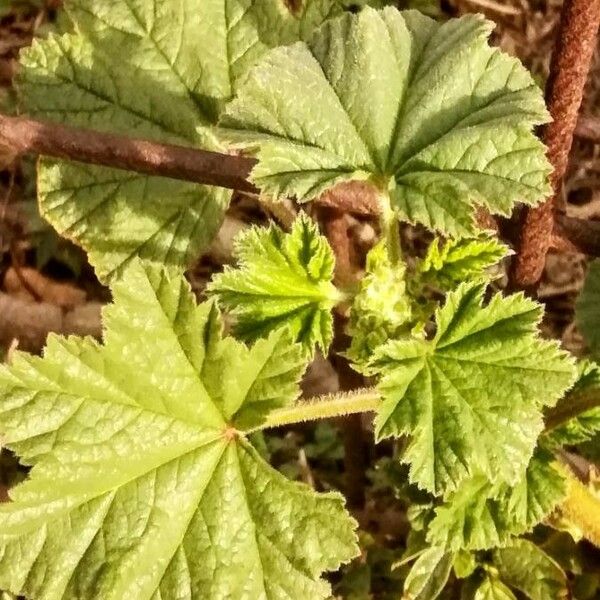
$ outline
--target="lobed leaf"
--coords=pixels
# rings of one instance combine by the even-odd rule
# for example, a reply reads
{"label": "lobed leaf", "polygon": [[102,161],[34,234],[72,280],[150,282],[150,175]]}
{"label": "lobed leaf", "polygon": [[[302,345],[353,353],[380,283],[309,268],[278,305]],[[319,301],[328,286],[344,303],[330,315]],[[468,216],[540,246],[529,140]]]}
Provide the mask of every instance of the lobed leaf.
{"label": "lobed leaf", "polygon": [[554,405],[573,381],[574,371],[572,360],[553,342],[541,340],[536,333],[542,307],[520,294],[504,297],[495,294],[486,306],[482,306],[485,284],[469,283],[448,294],[445,305],[436,312],[437,333],[432,340],[391,340],[377,350],[370,364],[370,372],[381,376],[379,387],[384,399],[375,421],[377,438],[410,435],[410,440],[402,459],[410,464],[410,481],[438,495],[457,488],[463,481],[479,471],[494,482],[516,483],[529,461],[543,426],[541,407]]}
{"label": "lobed leaf", "polygon": [[538,449],[518,481],[513,485],[491,483],[486,476],[476,475],[462,484],[456,491],[449,494],[442,505],[435,510],[435,516],[429,525],[428,536],[430,543],[455,551],[462,549],[477,550],[484,550],[507,544],[513,536],[521,535],[530,531],[552,511],[564,497],[566,490],[564,478],[558,469],[553,465],[554,459],[551,453]]}
{"label": "lobed leaf", "polygon": [[[160,2],[123,0],[70,0],[65,4],[75,32],[38,41],[22,53],[18,82],[26,111],[33,115],[58,122],[193,147],[222,149],[202,128],[215,122],[222,106],[234,94],[248,69],[271,46],[304,38],[325,19],[344,10],[342,0],[303,0],[292,14],[283,0],[216,0],[164,0]],[[62,234],[84,247],[101,280],[111,281],[135,256],[154,264],[187,266],[210,242],[220,227],[231,193],[226,190],[99,167],[42,158],[39,168],[38,191],[42,215]]]}
{"label": "lobed leaf", "polygon": [[414,11],[401,12],[390,7],[377,11],[367,8],[357,15],[346,15],[329,21],[309,40],[271,51],[253,68],[222,116],[222,138],[237,146],[257,150],[258,163],[251,178],[266,194],[295,196],[302,201],[311,200],[339,182],[357,179],[371,179],[390,199],[400,217],[456,237],[472,234],[476,228],[473,220],[474,206],[483,206],[495,213],[508,215],[517,201],[535,205],[549,193],[548,175],[550,170],[541,142],[531,133],[534,126],[549,120],[542,95],[530,74],[515,60],[486,43],[493,25],[476,15],[439,23]]}
{"label": "lobed leaf", "polygon": [[450,239],[442,243],[436,238],[429,246],[425,257],[419,265],[419,272],[425,281],[432,282],[444,289],[450,289],[465,281],[484,281],[490,277],[485,271],[493,266],[510,253],[509,248],[491,236],[483,236],[478,238],[465,238],[454,240]]}
{"label": "lobed leaf", "polygon": [[104,310],[105,342],[101,345],[90,339],[50,337],[43,359],[17,352],[12,366],[0,369],[0,427],[7,445],[32,469],[27,480],[10,491],[12,502],[0,505],[0,587],[14,593],[47,600],[121,600],[125,598],[175,600],[327,598],[331,591],[320,575],[353,557],[357,550],[353,521],[344,510],[340,494],[317,494],[305,486],[287,480],[263,461],[243,433],[261,423],[272,409],[292,402],[298,394],[298,381],[306,365],[300,347],[281,329],[249,348],[221,333],[221,319],[213,303],[196,305],[190,288],[177,272],[141,266],[136,260],[125,270],[122,281],[113,285],[114,304]]}
{"label": "lobed leaf", "polygon": [[239,263],[237,268],[225,267],[224,272],[215,276],[207,287],[208,292],[216,295],[221,303],[237,317],[236,333],[244,339],[254,340],[282,326],[286,326],[310,354],[318,347],[326,354],[333,337],[333,325],[332,308],[344,298],[332,283],[335,261],[334,254],[325,237],[320,235],[316,224],[303,213],[293,224],[291,232],[287,234],[274,224],[268,228],[254,227],[240,234],[235,241],[234,255]]}

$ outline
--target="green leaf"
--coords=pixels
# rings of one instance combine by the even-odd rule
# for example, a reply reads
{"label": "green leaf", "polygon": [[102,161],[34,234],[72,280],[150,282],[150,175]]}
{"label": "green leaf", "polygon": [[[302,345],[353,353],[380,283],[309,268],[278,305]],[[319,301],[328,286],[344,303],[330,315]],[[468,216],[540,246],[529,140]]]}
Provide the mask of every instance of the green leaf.
{"label": "green leaf", "polygon": [[473,600],[516,600],[516,598],[512,591],[498,579],[489,575],[487,575],[483,581],[478,587],[470,598]]}
{"label": "green leaf", "polygon": [[452,566],[454,555],[446,552],[443,548],[436,547],[432,547],[423,552],[415,562],[406,578],[404,585],[403,600],[435,600],[442,591],[448,580]]}
{"label": "green leaf", "polygon": [[379,348],[371,362],[370,373],[382,375],[379,387],[384,399],[375,421],[377,438],[406,435],[412,436],[402,459],[411,464],[410,481],[437,494],[456,489],[463,480],[478,472],[497,482],[516,483],[528,463],[543,425],[541,406],[554,404],[572,382],[574,375],[573,361],[555,343],[539,339],[537,325],[541,315],[541,306],[519,294],[506,297],[494,295],[486,306],[482,306],[485,284],[464,284],[448,295],[444,306],[436,311],[437,332],[432,340],[393,340]]}
{"label": "green leaf", "polygon": [[[36,42],[22,54],[19,84],[26,111],[38,117],[72,125],[194,147],[223,149],[198,129],[215,122],[222,104],[231,97],[247,70],[273,44],[292,41],[306,35],[330,15],[339,13],[344,5],[338,0],[305,0],[292,15],[282,0],[163,0],[119,1],[71,0],[67,5],[75,33]],[[101,280],[110,281],[136,256],[151,263],[186,266],[207,247],[220,227],[231,193],[222,189],[81,164],[42,159],[39,169],[38,189],[42,215],[62,234],[84,247]]]}
{"label": "green leaf", "polygon": [[564,478],[553,464],[554,458],[552,454],[543,450],[537,450],[525,471],[514,485],[491,483],[485,475],[476,475],[461,485],[458,490],[448,495],[443,504],[436,509],[434,518],[429,525],[428,539],[430,543],[456,551],[460,549],[483,550],[505,544],[514,536],[528,532],[548,515],[564,497],[566,490]]}
{"label": "green leaf", "polygon": [[600,260],[594,260],[590,264],[583,288],[576,305],[576,318],[578,325],[591,352],[596,357],[600,357]]}
{"label": "green leaf", "polygon": [[190,288],[177,272],[141,266],[136,260],[113,287],[114,304],[104,310],[104,345],[89,339],[50,337],[43,359],[17,352],[11,366],[0,370],[0,426],[7,446],[32,468],[28,480],[11,490],[12,503],[0,505],[0,587],[29,597],[49,600],[196,599],[299,598],[310,600],[329,597],[330,588],[319,576],[356,555],[355,524],[344,510],[340,494],[317,494],[305,486],[289,481],[266,464],[246,439],[243,432],[262,422],[273,408],[290,403],[298,394],[298,380],[306,364],[300,349],[282,329],[250,348],[221,334],[221,319],[213,303],[196,305]]}
{"label": "green leaf", "polygon": [[425,257],[419,266],[419,272],[425,281],[435,283],[444,289],[450,289],[465,281],[483,281],[490,278],[486,271],[510,253],[509,248],[491,236],[483,236],[478,238],[466,238],[451,240],[441,243],[439,239],[434,239],[428,249]]}
{"label": "green leaf", "polygon": [[472,15],[441,24],[414,11],[400,12],[393,7],[378,11],[367,8],[357,15],[346,15],[327,22],[307,44],[303,42],[269,52],[250,73],[222,117],[224,141],[256,151],[259,163],[252,172],[252,179],[266,194],[295,196],[302,201],[309,201],[341,181],[369,178],[387,194],[400,217],[457,237],[477,230],[472,216],[476,205],[484,206],[493,212],[508,215],[517,201],[535,204],[549,194],[548,175],[550,169],[542,143],[530,132],[534,126],[549,120],[540,91],[529,74],[518,61],[489,46],[486,40],[494,24]]}
{"label": "green leaf", "polygon": [[307,216],[303,214],[294,222],[291,232],[287,234],[274,224],[268,228],[254,227],[240,234],[236,240],[234,254],[239,263],[237,268],[226,267],[224,272],[215,276],[206,290],[218,296],[219,301],[237,317],[236,333],[244,339],[254,340],[286,324],[295,338],[312,354],[317,346],[326,354],[333,336],[333,325],[332,308],[344,298],[332,283],[335,260],[334,254],[325,237],[320,235],[316,224]]}
{"label": "green leaf", "polygon": [[[593,439],[600,431],[600,406],[595,407],[584,411],[548,432],[548,439],[553,443],[559,445],[577,445]],[[558,404],[556,408],[557,412],[570,411],[573,405],[585,398],[585,406],[590,398],[595,402],[589,402],[590,405],[600,405],[600,366],[588,360],[583,360],[578,365],[578,378],[573,387],[569,392]]]}
{"label": "green leaf", "polygon": [[509,547],[496,550],[494,554],[494,564],[498,571],[501,579],[510,586],[520,591],[531,600],[559,600],[568,598],[567,578],[565,574],[555,561],[532,542],[522,539],[514,541]]}
{"label": "green leaf", "polygon": [[403,263],[393,264],[390,260],[385,242],[382,241],[370,250],[367,256],[365,274],[360,283],[360,289],[353,302],[348,330],[352,339],[346,355],[354,362],[356,367],[366,363],[376,349],[391,338],[409,332],[413,316],[410,299],[406,290],[406,269]]}

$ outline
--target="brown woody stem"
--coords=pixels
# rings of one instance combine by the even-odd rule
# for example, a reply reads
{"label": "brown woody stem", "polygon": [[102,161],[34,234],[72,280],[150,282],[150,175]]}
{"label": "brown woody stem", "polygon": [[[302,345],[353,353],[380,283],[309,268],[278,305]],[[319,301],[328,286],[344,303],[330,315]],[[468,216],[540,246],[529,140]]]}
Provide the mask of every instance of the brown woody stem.
{"label": "brown woody stem", "polygon": [[565,0],[562,11],[561,22],[557,35],[546,92],[549,108],[553,121],[545,129],[544,140],[548,148],[548,156],[554,170],[551,180],[554,195],[541,206],[525,210],[521,231],[519,253],[516,258],[512,284],[516,287],[529,288],[539,282],[545,263],[545,258],[551,244],[556,202],[566,170],[584,91],[595,47],[600,20],[600,0]]}
{"label": "brown woody stem", "polygon": [[243,156],[238,156],[132,138],[19,117],[12,117],[0,114],[0,141],[10,147],[17,154],[32,153],[138,172],[149,175],[155,175],[198,183],[257,193],[258,189],[246,180],[252,168],[256,163],[255,159]]}

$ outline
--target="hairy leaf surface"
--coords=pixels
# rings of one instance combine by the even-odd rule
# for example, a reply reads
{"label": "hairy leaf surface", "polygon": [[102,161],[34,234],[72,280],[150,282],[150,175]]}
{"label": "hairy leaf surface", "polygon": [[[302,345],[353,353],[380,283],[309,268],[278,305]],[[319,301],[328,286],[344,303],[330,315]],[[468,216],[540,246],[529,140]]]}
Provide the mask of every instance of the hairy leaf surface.
{"label": "hairy leaf surface", "polygon": [[546,451],[537,450],[520,479],[513,485],[491,483],[486,476],[477,475],[462,484],[458,490],[448,495],[443,504],[436,509],[434,518],[429,526],[428,539],[431,543],[453,550],[465,549],[476,550],[483,550],[506,544],[513,537],[528,532],[551,512],[565,495],[566,488],[563,476],[553,465],[554,456]]}
{"label": "hairy leaf surface", "polygon": [[333,336],[333,319],[331,310],[343,297],[332,283],[335,261],[334,254],[325,237],[320,235],[316,224],[307,216],[303,214],[294,223],[291,232],[287,234],[274,224],[268,228],[254,227],[243,233],[236,239],[234,254],[240,265],[236,268],[226,267],[224,272],[214,277],[208,287],[208,291],[217,295],[222,304],[232,311],[237,318],[236,332],[243,338],[252,340],[265,335],[283,325],[287,325],[296,339],[311,353],[318,347],[326,354]]}
{"label": "hairy leaf surface", "polygon": [[222,338],[220,316],[212,303],[197,305],[187,283],[174,272],[145,267],[136,262],[125,270],[123,280],[113,286],[115,303],[104,310],[105,340],[102,346],[90,339],[50,337],[43,359],[17,352],[13,364],[0,370],[0,427],[7,445],[32,467],[28,480],[11,490],[12,503],[0,505],[0,587],[32,598],[87,600],[160,599],[167,600],[328,598],[330,588],[319,576],[349,559],[356,553],[353,521],[344,510],[340,494],[316,494],[305,486],[287,480],[263,461],[242,434],[262,421],[272,409],[289,403],[298,395],[298,380],[305,366],[300,347],[281,329],[249,348],[231,338]]}
{"label": "hairy leaf surface", "polygon": [[368,361],[377,348],[395,336],[408,332],[413,317],[410,298],[406,288],[406,269],[403,263],[394,264],[390,261],[385,243],[381,242],[370,250],[367,256],[365,275],[360,283],[360,289],[353,302],[350,318],[349,333],[352,337],[351,344],[347,354],[357,368]]}
{"label": "hairy leaf surface", "polygon": [[537,324],[541,315],[541,307],[521,294],[505,297],[496,294],[486,306],[482,306],[485,284],[464,284],[448,295],[444,306],[436,312],[437,333],[432,340],[396,340],[388,342],[377,351],[371,364],[371,372],[382,376],[379,387],[385,399],[376,418],[376,431],[379,438],[408,434],[412,437],[402,459],[411,464],[409,480],[430,491],[441,493],[457,488],[461,481],[478,472],[497,482],[516,483],[529,461],[543,425],[541,409],[543,405],[554,405],[574,379],[574,367],[567,354],[559,350],[556,343],[542,340],[537,336]]}
{"label": "hairy leaf surface", "polygon": [[302,200],[311,200],[340,181],[369,178],[391,196],[391,202],[402,218],[456,236],[474,232],[473,206],[482,205],[496,213],[508,214],[516,202],[537,203],[547,195],[549,166],[542,145],[531,132],[532,127],[549,119],[540,90],[519,62],[486,44],[493,25],[476,15],[439,23],[414,11],[400,12],[393,7],[377,11],[368,8],[357,15],[346,15],[328,22],[308,41],[271,51],[252,70],[222,118],[223,138],[242,147],[257,148],[259,163],[252,172],[252,179],[267,195],[293,195]]}
{"label": "hairy leaf surface", "polygon": [[403,598],[413,600],[435,600],[444,588],[448,580],[452,566],[454,555],[438,547],[431,547],[423,552],[415,562],[405,580]]}
{"label": "hairy leaf surface", "polygon": [[443,289],[450,289],[465,281],[484,280],[488,277],[486,270],[494,265],[509,254],[509,249],[494,238],[490,236],[477,238],[465,238],[454,240],[448,240],[442,244],[437,238],[430,244],[425,257],[419,266],[419,271],[424,280],[438,285]]}
{"label": "hairy leaf surface", "polygon": [[509,547],[496,550],[494,554],[494,564],[498,571],[501,579],[510,586],[520,591],[528,598],[532,600],[565,599],[569,597],[567,578],[564,572],[554,560],[535,544],[527,540],[522,539],[514,541]]}
{"label": "hairy leaf surface", "polygon": [[[35,42],[22,56],[19,83],[26,110],[36,116],[68,124],[189,146],[218,149],[211,137],[197,132],[200,127],[214,123],[224,102],[230,98],[252,64],[271,46],[303,38],[326,18],[344,9],[341,0],[304,0],[293,15],[282,0],[164,0],[160,2],[123,0],[69,0],[66,4],[76,33]],[[109,169],[45,159],[40,163],[38,189],[42,213],[61,234],[84,246],[101,279],[110,280],[135,256],[156,264],[187,265],[210,243],[221,223],[231,192],[221,189]]]}

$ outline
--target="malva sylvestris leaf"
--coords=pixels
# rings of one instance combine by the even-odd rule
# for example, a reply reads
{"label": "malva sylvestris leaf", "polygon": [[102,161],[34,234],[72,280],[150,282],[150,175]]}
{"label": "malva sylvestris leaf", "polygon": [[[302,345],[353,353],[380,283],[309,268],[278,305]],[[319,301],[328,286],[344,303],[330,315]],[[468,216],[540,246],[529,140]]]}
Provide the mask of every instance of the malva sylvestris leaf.
{"label": "malva sylvestris leaf", "polygon": [[553,463],[555,459],[550,452],[538,448],[516,484],[491,483],[485,475],[477,475],[462,483],[458,490],[449,494],[445,501],[435,511],[435,516],[428,528],[428,542],[455,552],[461,549],[486,550],[509,543],[513,537],[527,533],[551,513],[565,495],[566,485],[562,474]]}
{"label": "malva sylvestris leaf", "polygon": [[311,355],[318,347],[326,355],[333,336],[333,317],[331,311],[335,305],[343,300],[344,296],[332,283],[334,273],[335,257],[325,237],[320,235],[316,224],[303,213],[296,219],[289,234],[284,232],[276,224],[269,227],[253,227],[239,235],[234,244],[234,255],[239,264],[237,268],[225,267],[224,272],[213,277],[206,290],[217,296],[222,305],[230,309],[237,319],[236,334],[244,339],[254,340],[282,326],[288,326],[294,337]]}
{"label": "malva sylvestris leaf", "polygon": [[469,476],[479,472],[495,482],[516,483],[531,458],[537,439],[543,428],[542,407],[554,405],[574,380],[574,362],[553,342],[539,339],[536,327],[541,316],[541,306],[519,294],[506,297],[494,295],[488,304],[483,306],[484,283],[467,283],[447,295],[445,305],[436,311],[436,334],[432,340],[409,339],[389,341],[377,350],[371,362],[370,372],[381,376],[379,384],[384,400],[375,421],[377,438],[407,434],[411,438],[402,459],[410,464],[410,481],[427,490],[439,494],[455,489]]}
{"label": "malva sylvestris leaf", "polygon": [[306,365],[299,345],[291,343],[288,332],[280,329],[250,348],[222,334],[219,314],[212,302],[197,305],[185,280],[175,271],[144,267],[134,260],[113,288],[114,303],[104,311],[104,344],[88,339],[50,337],[43,359],[17,352],[11,365],[0,369],[0,426],[5,444],[33,468],[27,480],[11,490],[12,502],[0,505],[0,588],[35,599],[54,600],[188,599],[193,600],[316,599],[329,597],[330,589],[320,576],[356,555],[355,523],[345,511],[343,497],[337,493],[319,494],[282,476],[263,461],[244,436],[244,431],[261,423],[271,409],[293,402],[298,394],[298,381]]}
{"label": "malva sylvestris leaf", "polygon": [[[129,0],[67,0],[64,5],[76,32],[37,41],[22,53],[18,83],[25,110],[37,117],[73,125],[188,146],[221,150],[209,134],[199,131],[215,123],[223,104],[231,98],[250,66],[272,46],[304,38],[325,19],[344,10],[344,3],[337,0],[304,0],[292,15],[283,0],[170,0],[133,2]],[[111,281],[135,256],[154,264],[186,266],[207,247],[220,227],[231,193],[227,190],[105,168],[43,158],[39,166],[38,191],[42,214],[60,233],[84,247],[101,280]]]}
{"label": "malva sylvestris leaf", "polygon": [[454,237],[471,234],[476,230],[473,220],[474,206],[484,206],[494,213],[508,215],[516,202],[539,203],[549,192],[548,176],[550,169],[542,143],[531,133],[534,126],[549,120],[541,92],[528,72],[518,61],[486,43],[494,24],[474,15],[439,23],[414,11],[402,11],[389,7],[379,11],[367,8],[357,15],[346,15],[326,22],[309,41],[271,50],[251,71],[221,119],[223,139],[236,146],[255,150],[259,161],[250,178],[270,196],[294,196],[303,201],[311,200],[339,182],[355,179],[371,179],[389,199],[401,219],[420,223]]}

